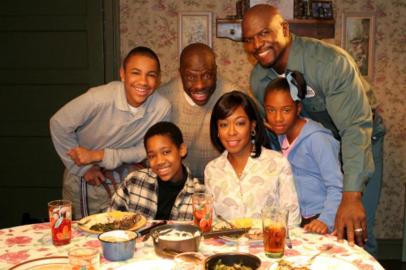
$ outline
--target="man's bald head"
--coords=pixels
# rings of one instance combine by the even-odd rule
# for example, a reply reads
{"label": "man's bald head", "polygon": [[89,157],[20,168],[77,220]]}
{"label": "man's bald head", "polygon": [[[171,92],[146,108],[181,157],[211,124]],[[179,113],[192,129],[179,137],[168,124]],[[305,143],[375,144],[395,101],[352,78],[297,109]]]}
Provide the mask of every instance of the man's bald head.
{"label": "man's bald head", "polygon": [[248,26],[254,24],[269,23],[272,21],[274,21],[278,23],[282,23],[284,20],[278,9],[273,6],[265,4],[260,4],[254,6],[248,10],[245,14],[243,18],[242,25],[243,35]]}
{"label": "man's bald head", "polygon": [[287,48],[289,48],[291,39],[288,25],[279,12],[278,9],[273,6],[264,4],[260,4],[251,8],[245,13],[242,24],[243,39],[245,43],[247,51],[253,55],[263,67],[273,67],[279,72],[283,72],[286,67],[288,56],[288,52]]}
{"label": "man's bald head", "polygon": [[180,68],[179,68],[184,90],[198,106],[202,106],[206,104],[216,89],[217,72],[217,68],[215,60],[215,55],[212,49],[204,43],[193,43],[184,48],[180,57]]}
{"label": "man's bald head", "polygon": [[196,58],[201,60],[199,61],[207,61],[211,62],[215,64],[215,55],[212,49],[208,45],[201,43],[192,43],[185,47],[182,52],[180,56],[180,68],[185,67],[189,63],[191,58]]}
{"label": "man's bald head", "polygon": [[244,15],[243,22],[245,19],[245,21],[251,17],[264,17],[267,19],[277,16],[282,17],[278,9],[271,5],[263,4],[259,4],[250,8]]}

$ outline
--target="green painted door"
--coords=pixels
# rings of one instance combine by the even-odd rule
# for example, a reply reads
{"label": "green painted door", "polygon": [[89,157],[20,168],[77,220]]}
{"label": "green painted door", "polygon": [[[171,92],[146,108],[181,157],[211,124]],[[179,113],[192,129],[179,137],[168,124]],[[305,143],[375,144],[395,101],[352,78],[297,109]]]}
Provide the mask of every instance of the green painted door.
{"label": "green painted door", "polygon": [[113,46],[117,22],[111,18],[117,18],[117,1],[85,0],[1,0],[0,6],[0,154],[0,228],[21,224],[23,212],[34,218],[43,219],[47,217],[47,204],[49,200],[61,198],[61,191],[63,166],[54,150],[49,134],[49,119],[62,105],[85,91],[91,86],[100,85],[115,78],[118,51],[112,51]]}

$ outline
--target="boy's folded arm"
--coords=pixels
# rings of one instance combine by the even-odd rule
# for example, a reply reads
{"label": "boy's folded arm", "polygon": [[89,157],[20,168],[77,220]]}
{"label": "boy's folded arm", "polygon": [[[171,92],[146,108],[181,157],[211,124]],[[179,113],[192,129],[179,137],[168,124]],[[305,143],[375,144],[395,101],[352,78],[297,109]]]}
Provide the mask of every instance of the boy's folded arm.
{"label": "boy's folded arm", "polygon": [[136,163],[140,162],[144,160],[146,156],[146,152],[143,143],[140,142],[136,145],[131,147],[114,149],[112,148],[105,148],[104,153],[103,160],[98,164],[102,167],[109,169],[114,169],[123,164],[124,163]]}

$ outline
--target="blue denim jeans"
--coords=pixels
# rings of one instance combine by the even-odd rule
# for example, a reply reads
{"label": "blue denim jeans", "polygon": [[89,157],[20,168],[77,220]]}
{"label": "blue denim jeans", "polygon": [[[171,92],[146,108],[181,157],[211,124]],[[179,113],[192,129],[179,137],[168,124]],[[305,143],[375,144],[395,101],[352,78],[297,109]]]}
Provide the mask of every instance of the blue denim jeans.
{"label": "blue denim jeans", "polygon": [[375,223],[375,216],[379,201],[381,189],[383,170],[383,146],[385,130],[382,119],[378,112],[376,112],[374,118],[372,138],[372,152],[375,166],[375,170],[371,178],[370,178],[364,191],[362,199],[364,207],[366,211],[367,218],[368,238],[365,248],[369,253],[375,257],[377,257],[378,247],[376,239],[373,232],[374,227]]}

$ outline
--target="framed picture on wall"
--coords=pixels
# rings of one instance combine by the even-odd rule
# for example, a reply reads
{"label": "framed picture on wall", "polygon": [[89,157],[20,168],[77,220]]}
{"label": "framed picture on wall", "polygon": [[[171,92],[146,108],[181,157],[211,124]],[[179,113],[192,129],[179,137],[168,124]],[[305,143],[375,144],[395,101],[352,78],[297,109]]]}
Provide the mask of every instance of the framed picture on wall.
{"label": "framed picture on wall", "polygon": [[212,45],[212,12],[179,12],[178,17],[178,23],[179,55],[185,46],[192,43],[199,42],[206,44],[211,47]]}
{"label": "framed picture on wall", "polygon": [[313,18],[320,19],[333,19],[333,9],[332,2],[328,1],[311,1],[311,13]]}
{"label": "framed picture on wall", "polygon": [[375,24],[375,15],[372,13],[363,13],[350,12],[342,14],[342,25],[343,27],[342,32],[341,45],[345,50],[351,54],[358,66],[362,75],[372,80],[373,79],[374,59]]}

